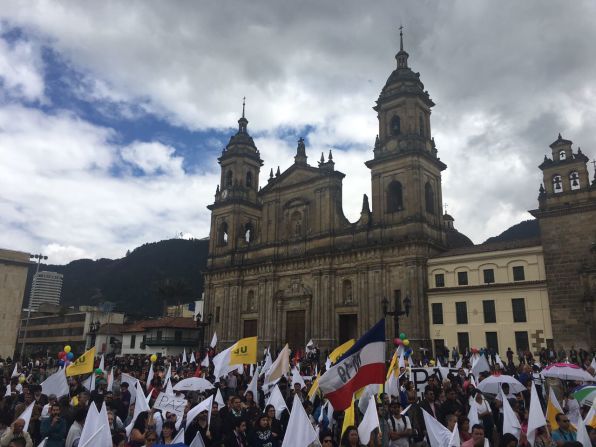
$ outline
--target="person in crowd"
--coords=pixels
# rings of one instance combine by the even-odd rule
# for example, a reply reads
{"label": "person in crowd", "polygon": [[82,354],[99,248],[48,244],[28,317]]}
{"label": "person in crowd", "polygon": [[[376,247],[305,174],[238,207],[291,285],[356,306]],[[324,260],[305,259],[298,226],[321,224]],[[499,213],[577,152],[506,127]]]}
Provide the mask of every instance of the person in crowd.
{"label": "person in crowd", "polygon": [[485,435],[484,426],[480,424],[475,424],[472,428],[472,430],[470,439],[462,443],[461,447],[484,447],[485,441]]}
{"label": "person in crowd", "polygon": [[156,432],[152,430],[148,430],[145,434],[144,436],[145,442],[144,447],[151,447],[155,446],[158,440],[158,436]]}
{"label": "person in crowd", "polygon": [[25,421],[20,418],[14,421],[8,429],[6,429],[4,433],[0,439],[0,446],[4,447],[8,447],[10,443],[16,440],[23,440],[26,447],[33,447],[33,442],[29,433],[24,431]]}
{"label": "person in crowd", "polygon": [[87,414],[87,409],[83,408],[80,408],[76,410],[73,423],[68,431],[65,444],[65,447],[77,447],[82,431]]}
{"label": "person in crowd", "polygon": [[137,417],[134,423],[130,436],[130,442],[129,440],[130,447],[142,447],[145,442],[145,436],[147,432],[155,430],[155,425],[153,420],[152,413],[147,411],[142,411]]}
{"label": "person in crowd", "polygon": [[505,433],[500,437],[499,446],[500,447],[515,447],[518,445],[518,441],[516,437],[512,434],[510,433]]}
{"label": "person in crowd", "polygon": [[225,443],[225,447],[248,447],[248,445],[246,437],[247,425],[246,421],[242,418],[237,418],[232,420],[234,424],[233,429],[230,435],[226,437]]}
{"label": "person in crowd", "polygon": [[556,447],[556,444],[551,437],[549,428],[548,430],[546,426],[542,426],[544,427],[540,427],[536,430],[534,447]]}
{"label": "person in crowd", "polygon": [[389,447],[409,447],[409,439],[412,434],[412,426],[409,417],[401,414],[401,405],[397,400],[390,403],[390,414],[388,418],[389,440]]}
{"label": "person in crowd", "polygon": [[270,420],[268,416],[263,414],[258,417],[255,426],[255,428],[251,437],[251,441],[250,443],[251,447],[278,447],[278,439],[274,436],[270,426]]}
{"label": "person in crowd", "polygon": [[161,444],[167,445],[172,444],[176,434],[176,430],[175,423],[171,421],[166,421],[163,425],[160,440]]}
{"label": "person in crowd", "polygon": [[41,426],[41,434],[42,438],[48,438],[46,442],[46,447],[63,447],[65,442],[67,431],[67,427],[65,419],[61,415],[61,410],[60,406],[56,404],[57,405],[52,405],[49,418],[42,421]]}
{"label": "person in crowd", "polygon": [[360,447],[360,441],[358,432],[357,427],[352,425],[347,427],[341,438],[340,447]]}
{"label": "person in crowd", "polygon": [[552,440],[556,443],[557,447],[562,447],[566,442],[575,441],[577,440],[577,434],[572,428],[569,417],[562,413],[558,413],[555,418],[559,428],[552,432]]}

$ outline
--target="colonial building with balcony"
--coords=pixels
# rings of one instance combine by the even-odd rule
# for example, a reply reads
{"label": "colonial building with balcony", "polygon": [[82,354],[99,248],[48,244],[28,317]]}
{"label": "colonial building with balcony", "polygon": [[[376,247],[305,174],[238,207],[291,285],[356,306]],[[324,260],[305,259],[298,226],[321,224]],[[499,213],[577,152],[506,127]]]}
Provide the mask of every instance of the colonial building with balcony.
{"label": "colonial building with balcony", "polygon": [[181,354],[185,348],[187,352],[193,350],[197,350],[200,345],[199,331],[193,318],[175,317],[165,317],[154,320],[145,320],[126,326],[122,330],[122,348],[121,352],[123,355],[132,354],[139,354],[143,355],[160,354],[165,356]]}

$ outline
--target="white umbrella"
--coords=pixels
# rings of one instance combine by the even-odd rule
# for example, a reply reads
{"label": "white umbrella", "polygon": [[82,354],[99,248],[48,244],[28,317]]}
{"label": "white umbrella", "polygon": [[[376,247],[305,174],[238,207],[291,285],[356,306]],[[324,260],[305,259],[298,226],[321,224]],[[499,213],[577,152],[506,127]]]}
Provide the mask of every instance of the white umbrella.
{"label": "white umbrella", "polygon": [[574,364],[564,363],[556,363],[549,366],[543,370],[543,376],[547,378],[557,378],[563,380],[571,380],[587,382],[594,382],[596,379],[593,377],[586,371]]}
{"label": "white umbrella", "polygon": [[493,394],[499,394],[501,385],[506,383],[509,384],[510,392],[515,393],[519,393],[525,390],[527,388],[513,377],[506,375],[501,375],[497,376],[491,376],[483,380],[478,384],[477,389],[484,393]]}
{"label": "white umbrella", "polygon": [[203,378],[192,377],[190,378],[184,379],[177,383],[173,388],[174,391],[203,391],[215,388],[209,381]]}

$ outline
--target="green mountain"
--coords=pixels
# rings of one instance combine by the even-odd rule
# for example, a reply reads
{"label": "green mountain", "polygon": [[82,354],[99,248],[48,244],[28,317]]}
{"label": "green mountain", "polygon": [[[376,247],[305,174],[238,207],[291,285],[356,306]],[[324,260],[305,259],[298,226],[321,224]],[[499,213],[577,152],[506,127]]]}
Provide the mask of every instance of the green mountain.
{"label": "green mountain", "polygon": [[515,240],[530,239],[540,239],[540,230],[538,220],[533,219],[529,220],[523,221],[509,228],[501,233],[500,235],[492,237],[486,240],[484,244],[499,242],[506,242]]}
{"label": "green mountain", "polygon": [[[66,306],[97,305],[105,301],[114,302],[116,311],[121,311],[133,316],[152,316],[161,314],[165,303],[172,304],[189,302],[200,298],[203,290],[203,282],[202,271],[206,268],[209,240],[200,240],[171,239],[158,242],[145,244],[128,253],[123,259],[100,259],[95,261],[88,259],[75,260],[65,265],[41,265],[41,269],[58,272],[64,274],[61,305]],[[31,283],[36,266],[32,265],[29,270],[28,284],[25,293],[24,308],[27,305]]]}

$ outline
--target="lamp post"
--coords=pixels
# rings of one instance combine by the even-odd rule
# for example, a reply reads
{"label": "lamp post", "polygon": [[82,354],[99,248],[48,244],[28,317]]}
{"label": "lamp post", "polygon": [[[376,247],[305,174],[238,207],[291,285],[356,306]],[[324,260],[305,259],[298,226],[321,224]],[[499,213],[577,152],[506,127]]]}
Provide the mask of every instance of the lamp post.
{"label": "lamp post", "polygon": [[399,337],[400,332],[399,325],[399,317],[403,315],[408,316],[410,311],[411,305],[411,300],[407,294],[403,302],[404,310],[402,310],[401,295],[401,291],[397,290],[394,296],[394,311],[388,311],[389,302],[385,296],[381,302],[383,313],[385,317],[389,315],[393,316],[394,326],[395,338]]}
{"label": "lamp post", "polygon": [[196,326],[199,330],[199,344],[200,354],[203,355],[204,343],[204,338],[205,328],[209,326],[211,323],[213,316],[212,314],[208,314],[204,319],[199,311],[196,316]]}
{"label": "lamp post", "polygon": [[[30,291],[28,306],[27,313],[27,317],[24,331],[22,339],[20,354],[20,361],[23,362],[23,357],[26,343],[25,340],[27,336],[28,328],[30,319],[31,311],[31,299],[32,291]],[[40,264],[42,260],[47,260],[48,256],[41,254],[30,255],[30,259],[36,259],[37,261],[36,271],[35,275],[39,274]]]}

